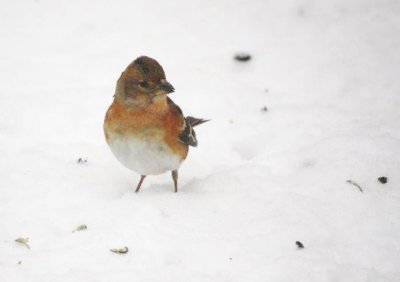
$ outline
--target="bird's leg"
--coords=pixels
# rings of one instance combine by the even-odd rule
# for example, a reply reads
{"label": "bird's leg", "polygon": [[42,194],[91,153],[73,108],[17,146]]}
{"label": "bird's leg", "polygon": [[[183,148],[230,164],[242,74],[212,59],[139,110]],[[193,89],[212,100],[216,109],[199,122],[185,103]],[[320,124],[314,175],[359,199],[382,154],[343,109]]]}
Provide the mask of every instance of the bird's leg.
{"label": "bird's leg", "polygon": [[178,175],[178,170],[173,170],[172,172],[172,176],[174,183],[174,192],[176,193],[178,189],[177,185]]}
{"label": "bird's leg", "polygon": [[141,186],[144,179],[145,179],[146,175],[141,175],[141,177],[136,189],[135,192],[138,192]]}

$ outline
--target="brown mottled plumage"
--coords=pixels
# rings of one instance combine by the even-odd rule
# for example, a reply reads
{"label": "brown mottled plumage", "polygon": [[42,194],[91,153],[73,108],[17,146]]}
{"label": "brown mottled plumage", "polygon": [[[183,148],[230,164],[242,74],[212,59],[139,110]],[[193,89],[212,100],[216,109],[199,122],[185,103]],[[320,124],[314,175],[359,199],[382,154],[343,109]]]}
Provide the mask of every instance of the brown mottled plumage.
{"label": "brown mottled plumage", "polygon": [[187,155],[189,146],[197,146],[196,136],[193,127],[206,121],[190,117],[185,118],[180,108],[166,95],[175,91],[166,79],[164,71],[160,64],[152,58],[143,56],[138,58],[127,67],[118,80],[113,102],[107,111],[104,123],[104,129],[106,140],[112,151],[119,161],[127,167],[142,175],[136,190],[137,193],[146,175],[163,173],[171,170],[176,193],[177,189],[178,168]]}

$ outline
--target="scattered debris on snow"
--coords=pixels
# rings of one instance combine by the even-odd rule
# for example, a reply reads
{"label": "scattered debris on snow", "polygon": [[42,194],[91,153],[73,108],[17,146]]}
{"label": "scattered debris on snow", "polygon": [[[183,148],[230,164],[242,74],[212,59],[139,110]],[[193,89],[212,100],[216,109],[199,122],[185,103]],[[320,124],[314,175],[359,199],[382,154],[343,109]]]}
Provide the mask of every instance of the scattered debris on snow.
{"label": "scattered debris on snow", "polygon": [[24,237],[20,237],[16,239],[15,238],[15,242],[25,245],[29,250],[30,248],[31,247],[27,244],[29,241],[29,237],[23,238]]}
{"label": "scattered debris on snow", "polygon": [[118,249],[110,249],[110,251],[116,253],[123,254],[127,253],[129,249],[127,249],[129,248],[125,246],[125,247]]}
{"label": "scattered debris on snow", "polygon": [[381,177],[380,178],[379,176],[378,181],[383,184],[387,183],[387,177],[383,176]]}
{"label": "scattered debris on snow", "polygon": [[238,61],[243,62],[249,61],[251,59],[251,55],[247,53],[241,52],[243,53],[239,53],[235,55],[235,59]]}
{"label": "scattered debris on snow", "polygon": [[78,164],[86,164],[87,162],[87,156],[84,160],[81,156],[77,161]]}
{"label": "scattered debris on snow", "polygon": [[355,182],[352,180],[349,180],[345,181],[357,187],[360,191],[361,192],[363,192],[363,190],[360,185]]}
{"label": "scattered debris on snow", "polygon": [[87,229],[87,226],[85,224],[81,224],[77,226],[72,232],[73,233],[76,231],[82,231]]}

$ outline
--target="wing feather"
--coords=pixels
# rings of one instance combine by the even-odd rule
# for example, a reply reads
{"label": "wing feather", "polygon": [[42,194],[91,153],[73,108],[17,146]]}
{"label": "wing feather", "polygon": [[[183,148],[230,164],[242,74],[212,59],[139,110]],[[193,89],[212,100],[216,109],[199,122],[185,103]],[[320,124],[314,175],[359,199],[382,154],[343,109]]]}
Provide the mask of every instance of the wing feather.
{"label": "wing feather", "polygon": [[167,96],[167,101],[170,106],[174,108],[177,112],[177,113],[182,114],[182,116],[184,120],[184,125],[180,134],[178,138],[179,141],[190,146],[196,147],[198,144],[195,131],[193,130],[193,126],[194,127],[208,121],[209,120],[200,119],[189,116],[185,118],[183,115],[182,110],[168,97]]}

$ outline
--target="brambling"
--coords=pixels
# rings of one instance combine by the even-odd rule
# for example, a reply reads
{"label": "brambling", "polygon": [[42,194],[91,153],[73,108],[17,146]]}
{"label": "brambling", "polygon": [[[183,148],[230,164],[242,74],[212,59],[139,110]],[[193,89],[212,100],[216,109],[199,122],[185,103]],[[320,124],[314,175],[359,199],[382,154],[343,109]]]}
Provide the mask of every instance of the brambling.
{"label": "brambling", "polygon": [[207,120],[184,116],[181,110],[167,95],[174,92],[174,87],[167,81],[162,66],[155,60],[145,56],[141,56],[132,62],[118,78],[114,99],[106,114],[104,122],[104,130],[106,141],[116,158],[126,167],[142,175],[135,192],[139,191],[143,181],[147,175],[157,175],[171,170],[174,184],[174,191],[177,193],[178,169],[187,156],[190,145],[196,147],[198,143],[193,127],[203,123]]}

